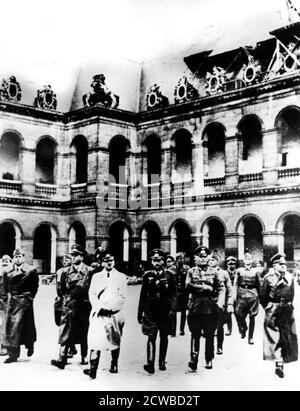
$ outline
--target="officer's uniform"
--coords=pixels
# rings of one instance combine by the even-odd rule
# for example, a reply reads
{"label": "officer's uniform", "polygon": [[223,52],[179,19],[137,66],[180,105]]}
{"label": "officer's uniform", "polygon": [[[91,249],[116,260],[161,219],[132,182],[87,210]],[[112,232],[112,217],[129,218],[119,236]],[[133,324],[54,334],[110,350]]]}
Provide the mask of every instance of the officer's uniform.
{"label": "officer's uniform", "polygon": [[217,332],[217,353],[222,355],[224,336],[224,324],[228,323],[228,316],[231,320],[231,313],[228,313],[227,310],[228,306],[233,306],[233,292],[231,280],[228,271],[223,270],[219,268],[218,271],[219,280],[224,284],[226,292],[225,297],[225,301],[224,310],[220,312],[219,316]]}
{"label": "officer's uniform", "polygon": [[[260,297],[260,302],[265,310],[264,331],[264,360],[269,360],[279,362],[290,362],[297,361],[298,357],[298,346],[295,323],[293,303],[294,295],[294,279],[292,274],[288,272],[282,274],[275,270],[273,270],[264,277]],[[286,264],[285,255],[281,254],[277,254],[271,258],[271,264],[281,263]],[[283,378],[283,372],[279,369],[276,373]]]}
{"label": "officer's uniform", "polygon": [[[5,344],[9,357],[5,362],[11,362],[16,361],[20,354],[20,346],[24,344],[28,351],[26,355],[31,356],[33,353],[33,347],[37,336],[34,318],[33,301],[38,290],[39,280],[37,272],[35,268],[23,262],[21,265],[14,264],[11,269],[7,272],[6,279],[6,290],[8,294],[7,307],[6,327]],[[17,248],[14,252],[14,257],[18,255],[25,255],[23,250]]]}
{"label": "officer's uniform", "polygon": [[258,297],[260,292],[260,275],[256,268],[250,267],[241,267],[237,269],[234,282],[234,295],[236,296],[235,313],[238,325],[242,338],[246,337],[246,332],[248,328],[246,321],[247,314],[250,318],[248,339],[249,343],[253,343],[252,341],[255,324],[255,317],[258,313],[259,305],[259,301]]}
{"label": "officer's uniform", "polygon": [[[219,278],[217,270],[207,265],[203,266],[196,266],[188,270],[186,284],[187,291],[191,294],[188,309],[188,323],[191,334],[191,360],[189,364],[191,369],[196,370],[197,366],[199,353],[201,332],[203,332],[206,341],[205,346],[205,357],[208,368],[212,368],[211,362],[214,357],[214,334],[217,324],[219,311],[224,307],[225,301],[225,290],[223,282]],[[208,257],[209,251],[205,246],[198,246],[194,252],[195,256],[204,250]]]}
{"label": "officer's uniform", "polygon": [[[231,283],[232,289],[232,293],[233,293],[233,288],[234,280],[236,273],[236,268],[232,270],[229,269],[228,264],[231,260],[232,261],[236,264],[237,264],[237,259],[233,256],[228,256],[226,260],[227,268],[226,272],[228,273]],[[230,313],[225,313],[226,317],[226,322],[228,329],[228,331],[226,335],[231,335],[232,331],[232,314]],[[232,294],[233,301],[234,303],[234,298],[233,294]]]}
{"label": "officer's uniform", "polygon": [[[89,322],[89,318],[91,307],[88,296],[88,292],[90,284],[92,268],[82,262],[78,265],[73,264],[63,269],[61,274],[60,285],[60,290],[62,297],[61,314],[59,330],[59,343],[61,347],[60,356],[58,360],[52,360],[51,364],[63,369],[67,362],[67,355],[68,347],[78,344],[81,344],[81,351],[82,363],[85,363],[85,358],[87,355],[87,337]],[[84,255],[85,251],[80,245],[74,244],[71,248],[71,254]]]}
{"label": "officer's uniform", "polygon": [[[176,282],[177,289],[176,308],[176,312],[181,312],[180,327],[180,334],[183,335],[185,326],[186,318],[186,314],[188,299],[188,293],[186,289],[186,281],[187,273],[190,268],[189,266],[184,264],[181,266],[174,264],[170,269],[174,274]],[[176,335],[177,317],[175,314],[173,322],[172,320],[171,335]]]}
{"label": "officer's uniform", "polygon": [[[144,273],[138,308],[138,320],[142,325],[142,330],[143,334],[149,337],[147,347],[147,358],[148,364],[144,367],[147,372],[154,373],[155,349],[155,342],[159,330],[160,333],[160,351],[159,360],[160,368],[165,368],[165,360],[168,342],[168,336],[171,332],[172,316],[175,315],[176,303],[176,281],[173,273],[162,267],[159,271],[153,269]],[[150,258],[165,258],[164,251],[155,248],[150,254]]]}

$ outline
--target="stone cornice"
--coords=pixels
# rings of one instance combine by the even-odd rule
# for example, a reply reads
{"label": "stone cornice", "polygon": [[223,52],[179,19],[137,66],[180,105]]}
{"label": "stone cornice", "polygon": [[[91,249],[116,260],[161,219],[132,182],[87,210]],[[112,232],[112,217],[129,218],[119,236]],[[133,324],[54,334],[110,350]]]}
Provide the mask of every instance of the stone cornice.
{"label": "stone cornice", "polygon": [[65,113],[52,110],[39,109],[32,106],[4,101],[0,101],[0,112],[10,113],[32,118],[54,122],[59,122],[67,127],[73,122],[88,121],[93,118],[93,122],[99,122],[99,117],[106,121],[121,121],[133,126],[137,126],[143,128],[153,122],[182,120],[202,115],[204,110],[236,102],[241,106],[241,100],[254,99],[257,101],[258,97],[262,97],[274,92],[287,91],[295,93],[296,89],[300,90],[300,75],[297,73],[289,76],[281,77],[273,80],[212,96],[205,96],[189,102],[180,104],[174,104],[161,109],[136,113],[124,110],[109,108],[101,105],[79,109]]}
{"label": "stone cornice", "polygon": [[[294,185],[296,186],[280,187],[270,187],[235,191],[231,191],[207,194],[208,195],[194,197],[194,200],[179,209],[185,209],[191,207],[197,207],[198,204],[208,203],[212,201],[220,201],[233,200],[258,196],[266,196],[282,194],[300,193],[300,185]],[[78,199],[64,201],[58,200],[58,201],[39,198],[11,197],[0,196],[0,204],[6,204],[20,206],[36,206],[48,208],[55,208],[59,210],[66,210],[78,207],[87,206],[96,207],[96,197],[92,196]],[[125,209],[109,209],[109,211],[123,212],[137,214],[145,212],[156,211],[157,209],[148,209],[127,210]],[[168,208],[164,208],[165,211],[175,209],[172,207]]]}

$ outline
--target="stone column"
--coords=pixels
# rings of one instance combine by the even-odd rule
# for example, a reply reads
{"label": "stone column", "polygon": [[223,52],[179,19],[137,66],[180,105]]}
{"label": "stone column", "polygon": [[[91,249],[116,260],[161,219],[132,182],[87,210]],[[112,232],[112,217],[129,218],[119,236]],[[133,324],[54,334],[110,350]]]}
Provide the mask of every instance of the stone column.
{"label": "stone column", "polygon": [[171,239],[172,238],[168,235],[166,236],[162,236],[161,239],[161,247],[163,251],[164,249],[165,253],[170,253]]}
{"label": "stone column", "polygon": [[225,140],[225,184],[233,186],[238,184],[239,180],[238,179],[238,169],[239,153],[238,149],[239,143],[238,134],[231,136],[227,136]]}
{"label": "stone column", "polygon": [[102,165],[98,160],[98,155],[99,151],[97,149],[93,148],[88,150],[88,168],[87,172],[88,180],[87,191],[93,193],[98,190],[97,189],[97,181],[99,174],[102,174]]}
{"label": "stone column", "polygon": [[198,196],[203,195],[204,191],[204,149],[201,143],[197,143],[193,145],[192,152],[192,172],[194,183],[194,195]]}
{"label": "stone column", "polygon": [[23,192],[29,194],[34,194],[35,190],[35,163],[36,159],[35,150],[33,149],[28,149],[23,147],[21,150],[21,160],[20,175],[20,179],[22,182],[23,188]]}
{"label": "stone column", "polygon": [[278,134],[276,129],[263,130],[262,140],[263,150],[263,178],[264,182],[269,183],[276,183],[277,181],[278,154],[278,146],[277,142]]}
{"label": "stone column", "polygon": [[171,180],[171,149],[170,147],[162,150],[162,171],[161,175],[162,189],[162,206],[166,205],[166,206],[170,205]]}
{"label": "stone column", "polygon": [[57,191],[58,195],[65,197],[70,195],[70,168],[69,156],[65,155],[61,153],[57,153],[57,161],[56,178],[55,183],[57,186]]}
{"label": "stone column", "polygon": [[[268,265],[269,265],[271,257],[278,252],[283,252],[283,244],[284,241],[279,241],[284,239],[284,233],[281,233],[269,231],[264,231],[266,232],[262,232],[263,238],[263,249],[264,261],[266,261]],[[282,248],[280,251],[278,248]],[[281,245],[280,243],[282,243],[282,247]]]}

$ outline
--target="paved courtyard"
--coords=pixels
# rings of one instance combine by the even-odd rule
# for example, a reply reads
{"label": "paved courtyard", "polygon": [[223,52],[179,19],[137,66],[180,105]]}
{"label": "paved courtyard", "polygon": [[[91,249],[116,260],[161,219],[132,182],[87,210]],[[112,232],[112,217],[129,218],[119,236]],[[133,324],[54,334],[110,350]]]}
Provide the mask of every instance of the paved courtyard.
{"label": "paved courtyard", "polygon": [[[129,286],[128,297],[125,310],[126,322],[122,343],[118,374],[109,374],[110,358],[109,353],[102,353],[97,379],[91,381],[83,373],[79,354],[71,360],[69,365],[64,370],[60,370],[50,365],[50,360],[57,357],[59,347],[57,346],[58,330],[54,322],[53,303],[55,296],[55,285],[40,285],[35,302],[36,321],[38,336],[35,353],[31,359],[26,358],[26,352],[22,350],[21,357],[18,363],[8,364],[3,364],[4,357],[0,357],[0,390],[47,390],[86,391],[90,390],[101,391],[128,391],[132,390],[159,391],[163,390],[180,391],[243,390],[300,390],[300,362],[289,364],[285,367],[286,371],[286,378],[280,379],[274,375],[273,363],[262,360],[262,341],[263,311],[261,307],[257,320],[254,346],[248,345],[246,340],[241,340],[237,331],[237,327],[235,322],[232,336],[225,337],[224,348],[224,354],[215,358],[212,370],[206,370],[203,355],[203,343],[200,349],[202,353],[197,372],[190,371],[188,367],[190,335],[187,328],[185,336],[179,336],[169,339],[169,347],[167,359],[167,370],[164,372],[157,370],[154,375],[147,375],[142,368],[146,358],[146,338],[142,334],[136,319],[138,301],[140,286]],[[300,291],[297,284],[295,304],[295,312],[298,329],[300,333]]]}

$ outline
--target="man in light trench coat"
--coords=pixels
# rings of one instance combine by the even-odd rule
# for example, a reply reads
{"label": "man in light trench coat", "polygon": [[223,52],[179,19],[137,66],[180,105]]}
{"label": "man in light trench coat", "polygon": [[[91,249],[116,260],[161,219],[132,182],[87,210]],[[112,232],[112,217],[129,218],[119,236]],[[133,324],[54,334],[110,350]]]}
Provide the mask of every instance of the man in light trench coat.
{"label": "man in light trench coat", "polygon": [[91,379],[95,379],[97,374],[101,351],[106,350],[111,350],[111,362],[110,373],[118,373],[118,360],[120,352],[121,339],[125,320],[122,311],[125,301],[127,293],[127,276],[114,268],[115,263],[114,256],[108,252],[103,255],[102,262],[102,267],[98,266],[93,273],[89,291],[89,298],[92,307],[90,317],[90,321],[88,333],[88,347],[90,351],[90,368],[83,370],[84,374],[88,375]]}

